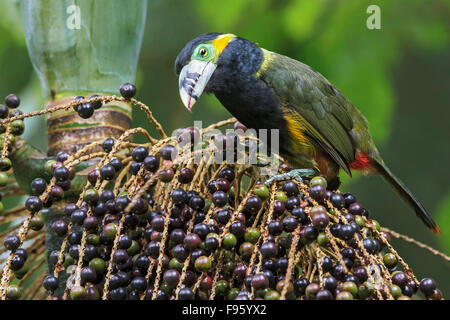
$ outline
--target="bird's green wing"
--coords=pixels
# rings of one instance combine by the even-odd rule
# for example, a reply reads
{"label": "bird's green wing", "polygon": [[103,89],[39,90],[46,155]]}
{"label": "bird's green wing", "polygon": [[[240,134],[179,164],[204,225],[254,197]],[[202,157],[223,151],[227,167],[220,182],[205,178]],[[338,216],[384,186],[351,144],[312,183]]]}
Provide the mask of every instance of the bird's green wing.
{"label": "bird's green wing", "polygon": [[256,76],[266,83],[280,99],[288,121],[298,121],[304,135],[317,146],[328,153],[332,159],[350,175],[349,164],[355,160],[355,148],[349,133],[353,128],[353,121],[347,111],[354,108],[348,100],[320,74],[304,64],[288,57],[272,52],[263,49],[264,60]]}

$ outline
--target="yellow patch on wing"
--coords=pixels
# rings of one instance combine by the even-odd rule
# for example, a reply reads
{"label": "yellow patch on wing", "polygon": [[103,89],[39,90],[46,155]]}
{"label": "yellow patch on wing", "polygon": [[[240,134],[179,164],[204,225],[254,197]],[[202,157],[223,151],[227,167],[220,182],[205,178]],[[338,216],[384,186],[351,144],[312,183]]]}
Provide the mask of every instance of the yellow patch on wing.
{"label": "yellow patch on wing", "polygon": [[302,154],[312,152],[314,151],[314,148],[310,141],[304,134],[307,127],[307,123],[305,119],[299,114],[287,108],[283,108],[284,117],[287,122],[287,129],[293,143],[293,147],[296,152],[301,152]]}
{"label": "yellow patch on wing", "polygon": [[225,34],[219,36],[214,40],[211,41],[212,45],[215,47],[216,51],[216,55],[219,56],[221,52],[225,49],[229,42],[236,37],[234,34]]}
{"label": "yellow patch on wing", "polygon": [[263,61],[259,69],[256,74],[257,77],[260,77],[261,74],[265,72],[273,60],[274,59],[271,51],[266,50],[262,48],[261,49],[263,53]]}

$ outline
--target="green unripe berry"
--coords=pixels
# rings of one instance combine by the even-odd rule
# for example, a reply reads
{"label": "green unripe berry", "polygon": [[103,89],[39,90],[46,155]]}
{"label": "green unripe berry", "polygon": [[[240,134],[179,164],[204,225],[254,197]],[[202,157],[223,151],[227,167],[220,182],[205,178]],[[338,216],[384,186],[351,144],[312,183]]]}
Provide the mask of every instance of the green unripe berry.
{"label": "green unripe berry", "polygon": [[179,261],[175,258],[172,258],[169,262],[169,269],[174,269],[180,272],[181,272],[185,264]]}
{"label": "green unripe berry", "polygon": [[358,292],[358,288],[356,284],[354,282],[350,281],[347,281],[342,284],[342,290],[345,291],[349,292],[353,295],[351,296],[356,296]]}
{"label": "green unripe berry", "polygon": [[74,264],[75,261],[74,260],[70,255],[69,253],[66,253],[64,257],[63,267],[65,268],[69,267],[69,266]]}
{"label": "green unripe berry", "polygon": [[209,145],[209,143],[205,140],[203,140],[199,143],[201,143],[201,147],[202,149],[206,149]]}
{"label": "green unripe berry", "polygon": [[360,228],[366,227],[365,226],[365,220],[362,216],[358,215],[355,216],[355,221]]}
{"label": "green unripe berry", "polygon": [[268,292],[267,292],[264,297],[265,300],[278,300],[280,299],[280,295],[276,290],[272,290]]}
{"label": "green unripe berry", "polygon": [[343,291],[338,294],[337,293],[336,300],[353,300],[353,297],[351,293],[347,291]]}
{"label": "green unripe berry", "polygon": [[[8,135],[7,143],[10,145],[11,145],[15,142],[15,138],[14,135],[10,134],[11,135]],[[0,134],[0,142],[3,146],[3,142],[5,138],[5,133],[1,133],[3,134]]]}
{"label": "green unripe berry", "polygon": [[70,296],[72,300],[83,300],[86,296],[86,291],[84,287],[80,286],[75,286],[71,289],[70,294]]}
{"label": "green unripe berry", "polygon": [[238,288],[232,288],[229,292],[227,296],[227,299],[230,300],[234,300],[238,295],[240,291],[240,289]]}
{"label": "green unripe berry", "polygon": [[269,195],[269,190],[265,184],[259,184],[254,187],[254,193],[264,201],[264,200],[268,199]]}
{"label": "green unripe berry", "polygon": [[319,233],[319,235],[317,237],[317,241],[320,246],[324,246],[324,247],[328,245],[329,243],[329,239],[326,233],[322,232],[323,233]]}
{"label": "green unripe berry", "polygon": [[237,244],[237,240],[235,235],[231,233],[229,233],[225,235],[222,243],[224,247],[224,248],[229,249],[233,248]]}
{"label": "green unripe berry", "polygon": [[98,258],[94,258],[90,261],[89,262],[89,267],[90,267],[96,271],[96,273],[101,274],[103,274],[105,270],[106,266],[106,264],[104,260],[100,258],[96,257]]}
{"label": "green unripe berry", "polygon": [[99,197],[98,192],[94,189],[89,189],[85,191],[84,198],[83,198],[85,202],[91,205],[97,203],[99,199]]}
{"label": "green unripe berry", "polygon": [[133,256],[138,253],[140,252],[140,247],[137,241],[133,240],[132,239],[132,243],[130,247],[126,250],[129,256]]}
{"label": "green unripe berry", "polygon": [[363,300],[369,297],[371,293],[369,288],[363,285],[361,285],[358,289],[358,298],[362,300]]}
{"label": "green unripe berry", "polygon": [[170,295],[172,293],[173,289],[173,288],[166,283],[164,282],[162,282],[160,286],[160,290],[165,292]]}
{"label": "green unripe berry", "polygon": [[12,122],[11,123],[11,133],[15,136],[19,136],[23,133],[25,129],[24,122],[21,120],[16,120]]}
{"label": "green unripe berry", "polygon": [[21,297],[22,291],[18,286],[14,285],[10,285],[7,290],[6,297],[7,295],[7,299],[12,300],[17,300]]}
{"label": "green unripe berry", "polygon": [[244,235],[245,242],[246,241],[255,244],[258,240],[259,239],[261,234],[259,230],[259,229],[251,227],[247,229]]}
{"label": "green unripe berry", "polygon": [[402,291],[400,287],[394,284],[392,285],[391,286],[391,293],[394,298],[397,299],[402,295]]}
{"label": "green unripe berry", "polygon": [[278,191],[275,195],[275,200],[278,200],[284,203],[288,202],[287,201],[287,197],[286,193],[285,193],[282,191]]}
{"label": "green unripe berry", "polygon": [[6,158],[0,158],[0,171],[7,171],[12,167],[12,163],[10,159],[5,157]]}
{"label": "green unripe berry", "polygon": [[265,289],[260,289],[255,291],[255,296],[260,298],[264,298],[267,293],[272,289],[268,288],[263,288]]}
{"label": "green unripe berry", "polygon": [[138,240],[142,233],[142,228],[138,227],[136,227],[136,228],[128,230],[127,234],[130,238],[134,240]]}
{"label": "green unripe berry", "polygon": [[396,266],[398,262],[397,258],[394,254],[390,253],[384,254],[383,261],[387,268],[392,268]]}
{"label": "green unripe berry", "polygon": [[376,230],[380,232],[381,228],[380,223],[376,220],[372,219],[371,221],[373,226],[374,226]]}
{"label": "green unripe berry", "polygon": [[6,186],[8,181],[8,174],[7,174],[4,172],[0,172],[0,187]]}
{"label": "green unripe berry", "polygon": [[109,223],[104,227],[103,231],[104,235],[107,239],[112,240],[114,239],[117,233],[117,227],[115,223]]}
{"label": "green unripe berry", "polygon": [[321,185],[325,188],[327,188],[327,181],[324,177],[320,176],[315,176],[317,177],[313,177],[310,181],[310,186],[317,185]]}
{"label": "green unripe berry", "polygon": [[33,216],[30,221],[30,228],[35,231],[38,231],[42,229],[44,225],[44,220],[42,215],[40,214]]}
{"label": "green unripe berry", "polygon": [[215,290],[217,295],[221,296],[226,294],[229,288],[229,284],[228,281],[224,280],[220,280],[216,282]]}
{"label": "green unripe berry", "polygon": [[218,241],[219,239],[219,235],[216,233],[210,232],[212,233],[207,234],[206,238],[212,237],[217,239]]}
{"label": "green unripe berry", "polygon": [[230,259],[231,259],[232,254],[233,254],[232,250],[224,250],[223,255],[223,259],[226,261]]}
{"label": "green unripe berry", "polygon": [[211,268],[212,264],[211,259],[205,256],[200,256],[200,257],[196,259],[194,265],[197,271],[198,270],[200,272],[205,272],[209,270]]}
{"label": "green unripe berry", "polygon": [[56,162],[55,160],[49,160],[45,163],[44,168],[46,172],[47,170],[47,172],[52,174],[52,169],[51,171],[52,164]]}
{"label": "green unripe berry", "polygon": [[100,243],[100,237],[96,234],[88,234],[86,237],[86,242],[95,246],[98,246]]}

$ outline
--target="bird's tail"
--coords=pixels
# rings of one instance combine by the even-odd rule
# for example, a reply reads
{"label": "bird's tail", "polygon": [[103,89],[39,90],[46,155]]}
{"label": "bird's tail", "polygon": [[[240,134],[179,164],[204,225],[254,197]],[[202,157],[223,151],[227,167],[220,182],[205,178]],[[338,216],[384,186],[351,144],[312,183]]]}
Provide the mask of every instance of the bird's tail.
{"label": "bird's tail", "polygon": [[441,232],[433,219],[420,202],[416,198],[413,194],[404,184],[399,178],[395,176],[385,164],[381,161],[376,160],[372,158],[372,163],[377,170],[384,178],[397,192],[415,211],[417,215],[423,222],[433,233],[438,234]]}

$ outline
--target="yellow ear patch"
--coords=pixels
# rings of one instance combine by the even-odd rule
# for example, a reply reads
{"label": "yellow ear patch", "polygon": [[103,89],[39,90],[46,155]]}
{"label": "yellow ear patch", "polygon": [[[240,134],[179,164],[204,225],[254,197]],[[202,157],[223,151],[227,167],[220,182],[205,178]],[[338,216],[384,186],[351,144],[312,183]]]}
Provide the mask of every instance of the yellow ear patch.
{"label": "yellow ear patch", "polygon": [[225,34],[221,35],[214,40],[211,41],[212,45],[215,47],[216,51],[216,56],[219,56],[221,52],[225,49],[229,42],[236,37],[234,34]]}
{"label": "yellow ear patch", "polygon": [[259,69],[256,74],[257,77],[260,77],[262,73],[263,74],[265,73],[269,66],[273,61],[274,59],[271,51],[266,50],[262,48],[261,49],[263,53],[263,60],[261,65]]}

